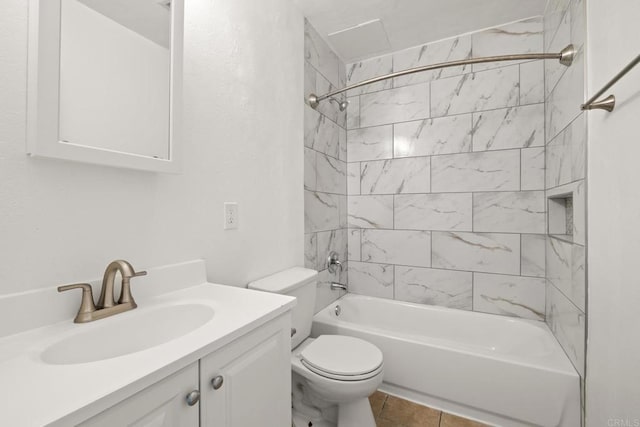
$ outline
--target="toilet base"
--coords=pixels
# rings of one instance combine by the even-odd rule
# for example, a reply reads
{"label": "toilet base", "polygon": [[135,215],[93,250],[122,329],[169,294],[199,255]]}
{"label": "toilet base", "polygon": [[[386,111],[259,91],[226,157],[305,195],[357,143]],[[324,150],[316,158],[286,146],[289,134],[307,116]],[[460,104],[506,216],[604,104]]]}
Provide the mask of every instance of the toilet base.
{"label": "toilet base", "polygon": [[338,420],[337,427],[376,427],[376,425],[371,407],[368,398],[362,398],[349,403],[339,405],[338,410]]}
{"label": "toilet base", "polygon": [[322,419],[318,420],[310,420],[308,416],[307,416],[294,410],[292,417],[294,427],[308,427],[310,422],[312,425],[312,427],[338,427],[335,423]]}
{"label": "toilet base", "polygon": [[[294,427],[309,427],[310,423],[314,427],[376,427],[375,421],[368,398],[364,398],[355,401],[351,403],[339,405],[337,409],[337,423],[323,417],[310,416],[294,409],[292,418]],[[327,415],[323,410],[323,414]]]}

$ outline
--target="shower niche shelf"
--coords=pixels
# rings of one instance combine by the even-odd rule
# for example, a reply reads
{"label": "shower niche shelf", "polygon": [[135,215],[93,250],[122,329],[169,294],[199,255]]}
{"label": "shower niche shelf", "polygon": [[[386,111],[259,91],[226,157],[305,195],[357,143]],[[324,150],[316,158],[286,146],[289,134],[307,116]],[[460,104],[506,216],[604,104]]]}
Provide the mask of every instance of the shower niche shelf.
{"label": "shower niche shelf", "polygon": [[572,191],[568,193],[558,194],[547,197],[548,209],[548,229],[549,235],[562,240],[570,242],[574,242],[574,196]]}

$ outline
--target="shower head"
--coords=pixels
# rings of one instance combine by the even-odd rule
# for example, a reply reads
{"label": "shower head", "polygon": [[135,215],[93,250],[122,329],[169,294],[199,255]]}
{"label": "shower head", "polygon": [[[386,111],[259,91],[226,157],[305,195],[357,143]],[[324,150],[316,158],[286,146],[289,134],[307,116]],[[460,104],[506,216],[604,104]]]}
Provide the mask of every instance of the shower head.
{"label": "shower head", "polygon": [[343,101],[339,101],[336,99],[332,97],[328,99],[332,102],[334,102],[338,105],[340,112],[345,111],[348,106],[349,102],[345,100]]}

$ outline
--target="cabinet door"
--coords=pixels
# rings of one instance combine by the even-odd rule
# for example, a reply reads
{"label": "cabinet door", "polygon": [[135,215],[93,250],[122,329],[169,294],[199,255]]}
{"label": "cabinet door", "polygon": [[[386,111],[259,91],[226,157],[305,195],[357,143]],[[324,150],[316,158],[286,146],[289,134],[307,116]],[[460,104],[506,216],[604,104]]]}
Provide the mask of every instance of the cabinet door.
{"label": "cabinet door", "polygon": [[238,339],[201,360],[201,426],[208,427],[291,426],[290,316],[287,314]]}
{"label": "cabinet door", "polygon": [[198,390],[199,379],[198,374],[198,366],[196,362],[132,396],[124,401],[108,409],[79,425],[86,427],[112,427],[117,426],[146,427],[197,427],[199,423],[198,403],[192,406],[187,405],[186,397],[191,391]]}

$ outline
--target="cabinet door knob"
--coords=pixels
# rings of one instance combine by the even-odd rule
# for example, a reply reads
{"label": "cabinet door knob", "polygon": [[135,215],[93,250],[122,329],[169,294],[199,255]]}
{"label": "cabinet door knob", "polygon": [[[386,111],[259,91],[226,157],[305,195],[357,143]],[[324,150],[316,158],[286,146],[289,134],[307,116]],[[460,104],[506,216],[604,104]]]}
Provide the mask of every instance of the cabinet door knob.
{"label": "cabinet door knob", "polygon": [[194,390],[189,393],[188,393],[186,397],[186,401],[189,406],[193,406],[197,404],[199,402],[200,398],[200,394],[199,390]]}
{"label": "cabinet door knob", "polygon": [[214,390],[217,390],[221,388],[223,384],[224,381],[222,375],[221,377],[220,375],[215,377],[211,380],[211,384]]}

